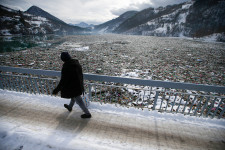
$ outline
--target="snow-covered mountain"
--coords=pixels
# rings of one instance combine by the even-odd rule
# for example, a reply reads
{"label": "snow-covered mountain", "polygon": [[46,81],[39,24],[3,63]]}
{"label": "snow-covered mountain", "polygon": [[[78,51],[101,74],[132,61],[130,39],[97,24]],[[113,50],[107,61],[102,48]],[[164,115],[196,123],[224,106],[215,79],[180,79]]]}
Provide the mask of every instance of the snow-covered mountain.
{"label": "snow-covered mountain", "polygon": [[36,6],[32,6],[26,11],[25,12],[36,16],[40,16],[46,18],[50,20],[59,22],[65,24],[66,24],[66,23],[56,17],[52,15],[40,8]]}
{"label": "snow-covered mountain", "polygon": [[84,22],[80,22],[79,24],[71,24],[69,25],[77,26],[83,28],[91,28],[95,26],[92,24],[88,24]]}
{"label": "snow-covered mountain", "polygon": [[0,6],[0,35],[12,35],[16,34],[25,35],[49,34],[55,34],[53,33],[60,34],[80,34],[86,32],[90,31],[89,30],[74,26],[69,25],[57,18],[39,8],[33,6],[25,12],[14,10],[1,5]]}
{"label": "snow-covered mountain", "polygon": [[225,33],[225,0],[196,0],[196,2],[190,7],[189,12],[189,13],[186,18],[185,29],[189,32],[189,36],[201,37],[215,33]]}
{"label": "snow-covered mountain", "polygon": [[21,34],[27,35],[28,34],[47,34],[51,33],[64,34],[77,34],[89,32],[92,28],[92,32],[107,33],[117,33],[122,34],[143,35],[155,36],[192,37],[202,37],[212,35],[217,37],[218,41],[225,41],[225,0],[191,0],[184,3],[173,5],[169,5],[165,7],[153,8],[148,8],[141,11],[129,11],[124,13],[117,18],[96,26],[92,27],[85,23],[81,23],[76,26],[67,24],[49,13],[35,6],[33,6],[25,12],[13,10],[0,5],[0,35]]}
{"label": "snow-covered mountain", "polygon": [[[225,4],[224,0],[191,0],[184,3],[173,5],[169,5],[165,7],[153,8],[148,8],[138,12],[123,20],[119,20],[124,14],[113,20],[114,21],[112,24],[112,20],[103,24],[96,26],[95,30],[102,32],[112,32],[122,34],[144,35],[157,36],[167,36],[180,37],[184,36],[191,37],[201,37],[214,34],[215,33],[220,33],[219,36],[225,36]],[[224,40],[222,37],[220,40]]]}
{"label": "snow-covered mountain", "polygon": [[[225,1],[207,0],[201,1],[203,0],[197,0],[181,4],[170,6],[164,8],[152,9],[152,13],[149,18],[144,22],[132,27],[127,26],[126,22],[120,25],[115,31],[116,32],[128,34],[153,35],[151,36],[173,36],[178,37],[182,36],[195,37],[200,37],[208,35],[215,33],[225,32]],[[134,21],[137,22],[138,18],[130,18]],[[141,11],[138,15],[142,13]]]}
{"label": "snow-covered mountain", "polygon": [[103,32],[112,32],[122,23],[128,19],[133,16],[138,12],[136,11],[129,11],[127,12],[126,12],[119,16],[119,17],[112,20],[106,22],[102,24],[98,25],[94,27],[94,31],[105,33]]}
{"label": "snow-covered mountain", "polygon": [[150,8],[146,9],[140,12],[134,17],[133,17],[126,21],[117,28],[114,31],[118,33],[133,34],[140,35],[163,36],[182,36],[183,32],[185,32],[184,30],[184,26],[186,22],[186,18],[189,13],[189,9],[192,4],[192,2],[183,4],[172,5],[174,6],[160,7],[156,9],[152,8]]}

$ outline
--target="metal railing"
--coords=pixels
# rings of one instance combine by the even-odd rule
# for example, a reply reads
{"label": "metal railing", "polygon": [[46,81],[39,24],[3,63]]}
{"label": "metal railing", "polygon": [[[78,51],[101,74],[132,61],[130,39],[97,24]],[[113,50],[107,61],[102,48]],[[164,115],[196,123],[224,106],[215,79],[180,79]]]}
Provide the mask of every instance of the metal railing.
{"label": "metal railing", "polygon": [[[94,101],[102,103],[110,103],[127,107],[134,107],[142,109],[157,110],[160,112],[181,113],[185,115],[199,116],[215,118],[225,118],[225,87],[221,86],[202,85],[196,84],[172,82],[138,79],[117,77],[89,74],[84,74],[85,88],[90,101]],[[21,68],[7,67],[1,66],[0,69],[0,88],[20,92],[51,95],[52,91],[58,83],[62,72],[56,71]]]}

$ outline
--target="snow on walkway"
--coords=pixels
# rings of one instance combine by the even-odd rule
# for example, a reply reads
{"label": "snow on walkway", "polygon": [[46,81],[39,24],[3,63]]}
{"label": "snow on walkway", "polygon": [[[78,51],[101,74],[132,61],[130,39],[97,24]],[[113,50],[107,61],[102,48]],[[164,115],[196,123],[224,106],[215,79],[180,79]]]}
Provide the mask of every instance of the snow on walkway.
{"label": "snow on walkway", "polygon": [[79,107],[76,105],[70,114],[63,106],[64,103],[68,103],[69,99],[62,99],[57,97],[42,95],[36,95],[0,90],[0,149],[3,150],[60,150],[114,150],[125,150],[166,149],[213,149],[217,150],[225,148],[225,119],[215,119],[191,117],[180,114],[175,114],[159,113],[156,111],[143,111],[138,109],[121,107],[115,107],[115,105],[106,104],[102,105],[98,103],[92,102],[89,108],[93,116],[91,119],[81,119],[80,116],[82,113]]}

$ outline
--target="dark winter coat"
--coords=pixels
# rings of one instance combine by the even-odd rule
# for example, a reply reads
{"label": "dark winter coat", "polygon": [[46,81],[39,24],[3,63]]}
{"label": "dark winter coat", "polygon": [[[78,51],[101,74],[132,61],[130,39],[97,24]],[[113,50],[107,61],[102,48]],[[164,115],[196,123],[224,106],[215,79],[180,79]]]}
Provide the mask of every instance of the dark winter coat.
{"label": "dark winter coat", "polygon": [[61,73],[61,79],[58,85],[55,90],[56,92],[61,91],[61,97],[64,98],[70,98],[75,97],[80,95],[84,92],[83,77],[82,68],[78,61],[79,60],[73,59],[67,60],[69,61],[64,62]]}

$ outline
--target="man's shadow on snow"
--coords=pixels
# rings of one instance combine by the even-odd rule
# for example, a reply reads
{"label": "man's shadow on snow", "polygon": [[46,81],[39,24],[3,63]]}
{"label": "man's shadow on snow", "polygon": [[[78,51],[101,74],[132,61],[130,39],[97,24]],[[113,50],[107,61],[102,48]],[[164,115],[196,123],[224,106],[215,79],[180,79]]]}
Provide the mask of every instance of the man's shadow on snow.
{"label": "man's shadow on snow", "polygon": [[[60,143],[61,143],[65,144],[70,142],[70,137],[72,141],[73,140],[77,137],[80,136],[81,133],[87,125],[90,120],[91,119],[83,119],[79,116],[82,114],[82,110],[78,109],[75,106],[74,109],[70,112],[68,112],[65,108],[65,112],[61,114],[56,117],[56,122],[58,122],[57,126],[55,128],[55,132],[53,131],[49,138],[52,140],[53,140],[57,137],[60,136]],[[62,137],[65,136],[65,138]],[[59,133],[60,131],[60,135]],[[63,148],[63,145],[62,146]]]}
{"label": "man's shadow on snow", "polygon": [[91,119],[83,119],[79,116],[83,113],[79,110],[75,110],[77,109],[75,108],[76,109],[71,112],[68,112],[66,109],[65,112],[61,114],[56,118],[58,122],[58,126],[55,128],[56,130],[69,131],[70,133],[75,132],[77,134],[79,134],[86,126],[90,120]]}

